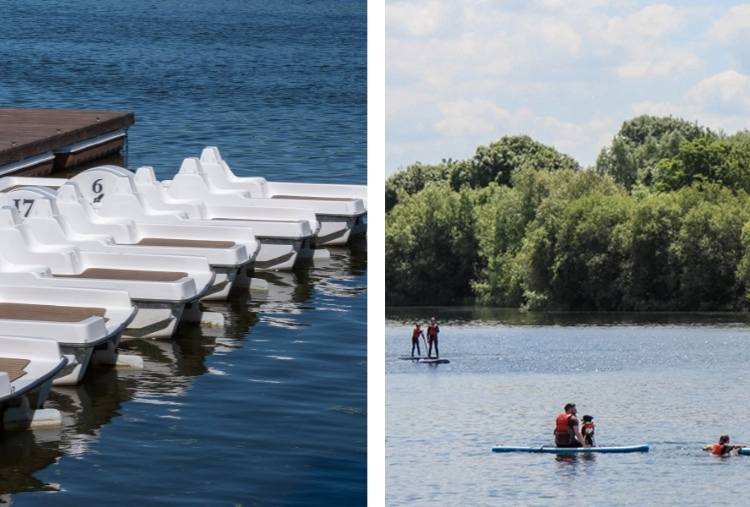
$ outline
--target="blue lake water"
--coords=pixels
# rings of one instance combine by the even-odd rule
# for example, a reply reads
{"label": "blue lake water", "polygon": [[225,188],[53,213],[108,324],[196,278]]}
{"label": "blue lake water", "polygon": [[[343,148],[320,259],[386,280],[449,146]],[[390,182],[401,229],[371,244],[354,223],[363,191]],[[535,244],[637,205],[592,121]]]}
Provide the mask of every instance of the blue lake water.
{"label": "blue lake water", "polygon": [[[8,433],[0,446],[0,505],[181,505],[362,505],[366,502],[367,452],[366,378],[367,246],[360,242],[343,249],[331,249],[331,264],[260,276],[270,282],[268,296],[233,294],[227,302],[211,302],[206,309],[223,313],[228,324],[222,331],[181,325],[174,340],[126,342],[122,348],[145,357],[145,370],[137,373],[96,369],[76,388],[54,388],[46,407],[61,410],[65,422],[60,430]],[[171,178],[185,157],[198,156],[206,145],[215,145],[238,174],[263,176],[270,180],[366,184],[366,3],[330,0],[278,2],[259,1],[33,1],[4,4],[0,25],[0,107],[121,110],[135,111],[136,123],[129,129],[127,150],[105,161],[131,167],[152,165],[160,179]]]}
{"label": "blue lake water", "polygon": [[[574,505],[746,505],[741,495],[750,462],[746,457],[715,458],[700,450],[703,445],[716,441],[721,433],[729,433],[734,442],[750,444],[750,411],[746,399],[750,384],[750,321],[746,315],[716,314],[591,315],[587,314],[525,314],[517,312],[432,309],[389,310],[386,321],[386,505],[549,505],[562,499]],[[492,454],[492,445],[551,445],[554,420],[566,402],[576,403],[580,414],[594,415],[598,445],[650,445],[650,453],[564,457],[536,454]],[[452,362],[441,365],[416,364],[398,358],[409,354],[411,329],[416,321],[422,324],[435,315],[441,325],[440,354]]]}

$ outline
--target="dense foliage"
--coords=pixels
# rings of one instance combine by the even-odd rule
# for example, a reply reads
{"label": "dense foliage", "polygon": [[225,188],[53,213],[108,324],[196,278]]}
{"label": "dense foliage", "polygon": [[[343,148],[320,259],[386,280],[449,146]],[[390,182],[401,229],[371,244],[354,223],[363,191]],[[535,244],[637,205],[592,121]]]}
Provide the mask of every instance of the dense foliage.
{"label": "dense foliage", "polygon": [[610,145],[602,151],[594,167],[583,171],[573,159],[526,136],[506,137],[478,150],[472,160],[443,162],[436,166],[413,165],[389,178],[386,184],[386,303],[395,306],[474,304],[546,310],[636,311],[649,310],[746,310],[750,303],[750,132],[726,136],[678,119],[641,116],[625,123]]}

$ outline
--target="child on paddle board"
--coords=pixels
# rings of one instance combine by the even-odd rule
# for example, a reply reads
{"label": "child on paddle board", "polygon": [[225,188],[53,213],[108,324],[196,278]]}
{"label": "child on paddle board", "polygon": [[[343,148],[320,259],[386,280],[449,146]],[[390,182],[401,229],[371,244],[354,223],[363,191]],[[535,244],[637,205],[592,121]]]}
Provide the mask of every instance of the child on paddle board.
{"label": "child on paddle board", "polygon": [[594,447],[596,446],[595,441],[595,424],[593,421],[593,416],[589,415],[584,415],[582,418],[581,433],[584,439],[584,442],[587,446]]}
{"label": "child on paddle board", "polygon": [[431,358],[432,350],[434,343],[435,351],[435,358],[439,358],[438,343],[438,334],[440,330],[438,325],[437,325],[435,317],[432,317],[429,324],[427,330],[428,354],[428,358]]}
{"label": "child on paddle board", "polygon": [[412,343],[411,352],[411,356],[414,357],[414,349],[416,345],[416,347],[418,356],[421,356],[421,353],[419,343],[419,337],[425,338],[424,334],[419,324],[417,323],[414,328],[412,332],[411,345]]}

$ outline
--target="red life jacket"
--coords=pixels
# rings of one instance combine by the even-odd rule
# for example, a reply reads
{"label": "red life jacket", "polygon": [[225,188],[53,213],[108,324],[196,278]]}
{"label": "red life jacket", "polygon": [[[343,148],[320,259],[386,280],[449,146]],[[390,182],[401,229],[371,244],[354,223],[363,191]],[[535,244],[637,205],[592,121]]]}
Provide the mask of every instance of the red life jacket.
{"label": "red life jacket", "polygon": [[595,425],[594,422],[583,422],[581,426],[581,431],[585,436],[585,430],[590,429],[595,429]]}
{"label": "red life jacket", "polygon": [[711,452],[711,454],[716,455],[722,455],[725,447],[725,444],[718,444],[718,443],[713,445]]}
{"label": "red life jacket", "polygon": [[438,332],[437,327],[437,325],[433,326],[431,324],[428,328],[428,334],[431,336],[437,336]]}
{"label": "red life jacket", "polygon": [[564,413],[557,416],[556,421],[555,430],[555,434],[566,434],[566,435],[570,433],[570,427],[569,422],[571,414]]}
{"label": "red life jacket", "polygon": [[418,328],[414,328],[412,338],[417,338],[422,334],[422,330]]}

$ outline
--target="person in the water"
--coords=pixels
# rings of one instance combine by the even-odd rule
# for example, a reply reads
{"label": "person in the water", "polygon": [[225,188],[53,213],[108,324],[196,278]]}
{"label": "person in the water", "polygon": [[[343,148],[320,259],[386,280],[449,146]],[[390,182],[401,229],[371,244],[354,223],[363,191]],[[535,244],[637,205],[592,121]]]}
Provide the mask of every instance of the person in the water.
{"label": "person in the water", "polygon": [[559,414],[556,419],[554,434],[555,445],[558,447],[572,448],[577,447],[590,447],[586,444],[579,427],[579,421],[577,417],[577,409],[575,404],[569,403],[564,406],[564,413]]}
{"label": "person in the water", "polygon": [[726,456],[730,454],[734,449],[744,448],[746,446],[742,444],[730,444],[730,438],[728,434],[722,434],[720,437],[718,442],[709,446],[706,446],[706,448],[710,448],[711,454],[719,456]]}

